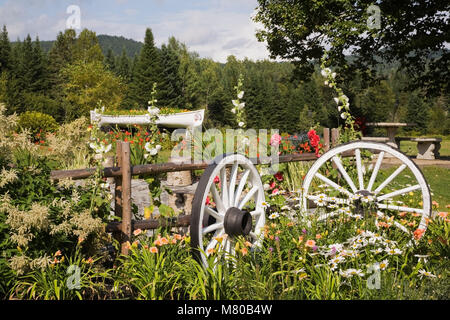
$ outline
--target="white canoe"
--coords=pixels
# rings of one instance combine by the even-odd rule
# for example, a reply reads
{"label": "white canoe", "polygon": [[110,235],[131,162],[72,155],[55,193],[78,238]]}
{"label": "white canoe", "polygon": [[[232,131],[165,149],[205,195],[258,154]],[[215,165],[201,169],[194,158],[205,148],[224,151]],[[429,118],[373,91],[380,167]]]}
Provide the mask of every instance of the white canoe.
{"label": "white canoe", "polygon": [[[164,115],[160,115],[158,120],[156,122],[157,125],[169,128],[194,128],[202,125],[204,118],[205,109],[200,110]],[[140,125],[150,124],[150,115],[123,115],[117,116],[100,114],[94,110],[90,112],[91,123],[94,122],[98,123],[99,127],[106,125],[131,125],[135,124]]]}

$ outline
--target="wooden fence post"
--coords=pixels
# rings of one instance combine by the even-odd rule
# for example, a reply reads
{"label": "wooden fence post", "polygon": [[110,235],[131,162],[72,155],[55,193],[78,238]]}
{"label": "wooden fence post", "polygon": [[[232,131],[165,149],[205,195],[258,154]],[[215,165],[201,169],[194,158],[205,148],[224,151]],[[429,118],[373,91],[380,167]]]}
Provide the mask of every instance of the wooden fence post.
{"label": "wooden fence post", "polygon": [[[119,176],[114,178],[115,184],[115,192],[114,190],[115,200],[114,198],[115,203],[114,206],[115,216],[122,218],[122,176]],[[120,167],[122,171],[122,146],[121,141],[117,141],[116,144],[116,167]],[[123,242],[121,240],[122,238],[121,232],[114,232],[112,237],[121,243]]]}
{"label": "wooden fence post", "polygon": [[129,142],[122,142],[121,147],[121,160],[122,162],[121,166],[122,180],[122,223],[121,227],[122,235],[122,239],[121,251],[123,255],[128,255],[129,248],[126,243],[131,240],[132,228],[132,215],[131,208],[132,210],[131,195],[131,183],[132,177],[131,173],[130,144]]}
{"label": "wooden fence post", "polygon": [[331,131],[331,147],[335,147],[337,145],[339,138],[339,129],[337,128],[332,128]]}
{"label": "wooden fence post", "polygon": [[329,150],[330,148],[330,129],[328,128],[324,128],[323,131],[323,135],[324,143],[323,147],[325,152]]}

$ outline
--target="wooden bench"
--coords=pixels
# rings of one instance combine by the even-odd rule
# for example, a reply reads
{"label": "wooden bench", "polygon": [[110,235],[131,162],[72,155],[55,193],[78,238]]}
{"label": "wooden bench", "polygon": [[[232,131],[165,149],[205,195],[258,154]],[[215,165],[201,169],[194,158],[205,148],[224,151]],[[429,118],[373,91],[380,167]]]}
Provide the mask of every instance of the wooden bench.
{"label": "wooden bench", "polygon": [[396,141],[399,146],[401,141],[410,141],[417,142],[418,153],[416,159],[423,159],[432,160],[437,158],[440,156],[439,151],[441,146],[442,138],[414,137],[395,137]]}

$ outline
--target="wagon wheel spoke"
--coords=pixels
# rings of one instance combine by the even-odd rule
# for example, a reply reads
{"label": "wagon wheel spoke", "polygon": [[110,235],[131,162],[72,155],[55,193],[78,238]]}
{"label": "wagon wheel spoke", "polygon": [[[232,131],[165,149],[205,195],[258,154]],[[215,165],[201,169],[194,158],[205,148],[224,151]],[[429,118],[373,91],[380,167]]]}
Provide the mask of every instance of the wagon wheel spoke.
{"label": "wagon wheel spoke", "polygon": [[351,188],[354,193],[358,192],[357,191],[357,189],[355,185],[352,180],[343,166],[341,159],[337,156],[336,156],[332,158],[332,160],[336,165],[339,171],[342,175],[348,184]]}
{"label": "wagon wheel spoke", "polygon": [[411,192],[417,190],[421,188],[421,186],[417,184],[417,185],[412,186],[401,189],[384,195],[377,197],[378,202],[379,201],[382,201],[386,199],[389,199],[396,196]]}
{"label": "wagon wheel spoke", "polygon": [[248,202],[259,190],[258,186],[253,186],[239,203],[237,207],[239,208],[237,209],[241,209],[245,206],[244,205],[248,203]]}
{"label": "wagon wheel spoke", "polygon": [[225,207],[227,208],[230,206],[228,192],[229,189],[227,183],[227,174],[226,167],[223,167],[220,172],[221,190],[222,200]]}
{"label": "wagon wheel spoke", "polygon": [[234,199],[234,206],[237,206],[243,190],[248,178],[250,174],[250,170],[247,169],[242,176],[242,177],[239,183],[238,187],[235,192],[233,199]]}
{"label": "wagon wheel spoke", "polygon": [[[338,204],[349,204],[351,201],[348,199],[339,198],[333,197],[324,196],[323,199],[324,201],[328,202],[332,202]],[[307,195],[306,197],[310,200],[317,200],[321,197],[317,195]]]}
{"label": "wagon wheel spoke", "polygon": [[224,231],[223,229],[221,230],[216,231],[212,238],[208,244],[205,249],[205,253],[208,255],[210,254],[209,252],[210,250],[215,248],[219,242],[217,239],[218,238],[223,236],[224,235]]}
{"label": "wagon wheel spoke", "polygon": [[401,211],[415,213],[424,214],[424,212],[423,208],[414,208],[398,206],[386,204],[379,204],[381,203],[377,204],[378,208],[383,209],[398,211]]}
{"label": "wagon wheel spoke", "polygon": [[212,184],[210,189],[217,209],[220,214],[225,214],[226,210],[226,208],[217,190],[215,185],[213,184]]}
{"label": "wagon wheel spoke", "polygon": [[263,210],[253,210],[255,211],[251,211],[250,213],[253,218],[260,216],[260,215],[265,213],[264,212]]}
{"label": "wagon wheel spoke", "polygon": [[219,222],[210,225],[202,229],[202,233],[205,234],[209,233],[210,232],[215,231],[219,229],[223,228],[223,222]]}
{"label": "wagon wheel spoke", "polygon": [[336,190],[349,196],[352,196],[352,193],[351,193],[345,188],[332,181],[321,174],[317,172],[315,175],[318,178],[328,185],[332,187]]}
{"label": "wagon wheel spoke", "polygon": [[367,189],[369,191],[371,191],[374,183],[377,177],[378,173],[378,172],[383,161],[384,156],[385,152],[383,151],[381,151],[378,156],[378,158],[374,168],[372,172],[372,174],[368,184]]}
{"label": "wagon wheel spoke", "polygon": [[222,221],[224,219],[224,215],[209,207],[210,206],[205,206],[205,213],[213,217],[217,220]]}
{"label": "wagon wheel spoke", "polygon": [[235,202],[235,194],[234,196],[235,191],[237,176],[239,167],[237,163],[234,163],[232,167],[230,175],[230,179],[229,192],[228,191],[229,197],[229,204],[230,206],[234,204]]}
{"label": "wagon wheel spoke", "polygon": [[408,166],[405,164],[403,164],[396,170],[382,183],[374,190],[374,193],[377,194],[382,190],[396,177]]}
{"label": "wagon wheel spoke", "polygon": [[[395,226],[402,231],[408,234],[411,234],[410,229],[409,231],[406,227],[394,220],[392,222],[394,225]],[[377,211],[377,216],[381,217],[382,218],[392,218],[392,216],[388,216],[382,212],[381,211]]]}
{"label": "wagon wheel spoke", "polygon": [[363,171],[361,163],[361,155],[359,147],[358,149],[355,149],[355,154],[357,170],[359,186],[359,189],[362,190],[364,189],[363,175]]}

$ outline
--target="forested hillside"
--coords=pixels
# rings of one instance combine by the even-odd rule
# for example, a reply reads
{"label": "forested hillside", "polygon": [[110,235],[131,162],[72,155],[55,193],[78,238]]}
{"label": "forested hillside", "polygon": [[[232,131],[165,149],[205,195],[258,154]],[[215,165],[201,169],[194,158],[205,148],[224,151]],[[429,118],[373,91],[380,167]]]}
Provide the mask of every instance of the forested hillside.
{"label": "forested hillside", "polygon": [[[243,75],[244,101],[248,128],[275,128],[288,133],[304,131],[317,124],[321,126],[336,127],[341,124],[333,97],[332,90],[326,86],[317,66],[315,72],[304,81],[294,80],[294,66],[287,62],[239,60],[230,55],[225,64],[202,57],[171,36],[160,48],[155,45],[152,31],[147,29],[144,44],[123,38],[102,35],[98,36],[92,31],[84,30],[78,34],[73,30],[61,31],[54,42],[44,42],[28,37],[12,45],[5,26],[0,35],[0,100],[6,104],[9,113],[22,113],[26,111],[37,111],[51,115],[59,122],[69,121],[84,115],[98,106],[103,106],[107,109],[146,109],[151,96],[152,84],[157,82],[157,98],[159,107],[174,107],[186,109],[206,108],[207,112],[206,127],[235,126],[232,101],[236,96],[235,88],[239,75]],[[361,121],[405,121],[418,123],[414,131],[448,135],[450,131],[448,93],[426,98],[422,91],[408,89],[409,81],[408,77],[391,65],[380,65],[381,80],[368,84],[359,75],[341,86],[350,99],[351,113]]]}

